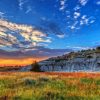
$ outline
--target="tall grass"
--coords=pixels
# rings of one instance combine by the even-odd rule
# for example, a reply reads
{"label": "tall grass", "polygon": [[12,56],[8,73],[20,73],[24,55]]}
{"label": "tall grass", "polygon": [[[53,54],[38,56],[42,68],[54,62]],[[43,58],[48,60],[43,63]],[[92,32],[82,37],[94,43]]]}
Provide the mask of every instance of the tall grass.
{"label": "tall grass", "polygon": [[[100,100],[100,79],[99,77],[78,77],[80,78],[76,77],[72,76],[72,77],[63,76],[54,74],[55,75],[50,75],[39,73],[41,74],[24,73],[16,73],[11,74],[7,73],[9,74],[4,74],[0,75],[0,100]],[[91,76],[91,74],[89,75]]]}

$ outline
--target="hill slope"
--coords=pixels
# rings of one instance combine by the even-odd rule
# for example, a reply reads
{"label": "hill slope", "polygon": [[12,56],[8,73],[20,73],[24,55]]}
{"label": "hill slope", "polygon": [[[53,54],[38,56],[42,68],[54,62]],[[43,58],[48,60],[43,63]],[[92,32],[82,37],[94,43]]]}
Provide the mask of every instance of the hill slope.
{"label": "hill slope", "polygon": [[98,47],[98,48],[90,50],[91,49],[87,50],[84,50],[76,52],[72,52],[68,54],[64,54],[66,55],[50,58],[49,59],[39,62],[39,63],[41,67],[41,70],[44,71],[62,71],[69,72],[84,71],[94,71],[92,72],[97,71],[95,72],[100,71],[100,47]]}

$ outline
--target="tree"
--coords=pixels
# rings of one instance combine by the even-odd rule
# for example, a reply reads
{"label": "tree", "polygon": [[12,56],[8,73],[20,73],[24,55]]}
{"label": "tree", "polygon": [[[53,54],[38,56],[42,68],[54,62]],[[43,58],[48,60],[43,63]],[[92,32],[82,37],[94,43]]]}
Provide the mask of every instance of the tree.
{"label": "tree", "polygon": [[100,46],[99,45],[96,49],[96,50],[100,50]]}
{"label": "tree", "polygon": [[41,71],[40,66],[36,61],[30,65],[32,66],[32,67],[30,71],[39,72]]}

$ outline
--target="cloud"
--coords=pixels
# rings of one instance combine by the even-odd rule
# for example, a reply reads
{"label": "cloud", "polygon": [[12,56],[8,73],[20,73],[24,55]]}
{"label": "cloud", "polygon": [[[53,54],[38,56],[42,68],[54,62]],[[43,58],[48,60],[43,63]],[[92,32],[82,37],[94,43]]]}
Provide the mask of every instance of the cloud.
{"label": "cloud", "polygon": [[93,24],[95,22],[95,18],[93,17],[88,17],[87,15],[83,15],[80,20],[80,25],[86,25]]}
{"label": "cloud", "polygon": [[62,6],[58,9],[60,10],[61,10],[61,11],[65,9],[65,6],[66,0],[61,0],[60,2],[60,6]]}
{"label": "cloud", "polygon": [[100,1],[97,1],[96,4],[99,5],[100,5]]}
{"label": "cloud", "polygon": [[[47,37],[47,35],[41,31],[31,26],[26,25],[22,24],[18,24],[14,23],[4,20],[1,20],[0,18],[0,44],[5,46],[9,46],[7,45],[14,47],[12,48],[21,49],[28,48],[32,46],[39,45],[39,43],[43,42],[44,43],[50,43],[51,41],[51,39]],[[26,44],[27,43],[29,44]]]}
{"label": "cloud", "polygon": [[[61,15],[66,17],[60,20],[63,22],[65,22],[64,24],[66,25],[66,29],[67,29],[72,32],[75,32],[82,28],[84,27],[82,26],[88,26],[92,24],[97,20],[95,15],[92,14],[92,15],[85,10],[83,9],[87,9],[87,7],[90,12],[92,5],[93,7],[92,2],[91,4],[89,0],[75,0],[77,1],[69,0],[57,0],[58,4],[60,4],[60,8],[57,9],[63,14]],[[95,1],[93,2],[99,5],[99,3],[100,0],[98,0],[98,2]],[[90,7],[86,6],[89,2],[90,3]],[[94,12],[96,12],[95,8],[93,11]],[[72,2],[73,4],[73,5],[71,4]],[[76,2],[75,4],[73,3]]]}
{"label": "cloud", "polygon": [[38,57],[46,57],[50,56],[49,57],[53,56],[60,55],[63,53],[67,52],[67,49],[54,49],[46,48],[47,44],[52,42],[52,37],[51,39],[50,35],[55,35],[60,38],[64,38],[65,35],[64,34],[61,30],[59,26],[56,23],[44,20],[40,25],[40,26],[35,27],[33,26],[22,24],[13,23],[6,20],[4,20],[0,19],[0,48],[3,50],[9,50],[10,52],[11,53],[7,52],[4,54],[3,52],[3,55],[1,53],[0,55],[4,56],[6,57],[10,56],[8,57],[33,57],[31,56]]}
{"label": "cloud", "polygon": [[19,9],[22,10],[23,10],[24,2],[25,4],[26,0],[18,0],[19,4]]}
{"label": "cloud", "polygon": [[0,12],[0,18],[4,18],[5,16],[4,17],[5,13],[1,12]]}
{"label": "cloud", "polygon": [[88,2],[88,0],[79,0],[80,4],[83,6],[85,6]]}
{"label": "cloud", "polygon": [[75,30],[80,28],[78,25],[78,21],[75,21],[73,24],[68,26],[71,30]]}
{"label": "cloud", "polygon": [[72,23],[68,23],[70,24],[66,27],[70,28],[70,29],[75,31],[80,29],[81,28],[83,27],[81,26],[86,26],[87,24],[87,26],[94,23],[96,21],[95,17],[92,16],[82,15],[80,13],[76,12],[74,12],[74,17],[73,15],[74,19],[73,21],[72,19]]}
{"label": "cloud", "polygon": [[76,50],[85,50],[90,49],[90,47],[86,47],[78,46],[65,46],[69,49]]}
{"label": "cloud", "polygon": [[91,24],[95,22],[95,20],[91,20],[90,22]]}
{"label": "cloud", "polygon": [[74,12],[74,17],[76,20],[79,16],[80,17],[81,14],[78,12]]}
{"label": "cloud", "polygon": [[32,48],[27,50],[26,48],[26,51],[14,51],[10,52],[3,50],[0,49],[0,57],[5,58],[31,58],[29,57],[36,58],[42,58],[40,57],[44,58],[44,57],[48,58],[49,57],[61,55],[67,53],[74,50],[70,49],[54,49],[46,48],[42,46],[36,46],[35,48],[35,46]]}
{"label": "cloud", "polygon": [[19,10],[21,10],[25,12],[26,14],[32,11],[32,7],[29,5],[29,1],[27,0],[18,0]]}
{"label": "cloud", "polygon": [[52,35],[53,34],[57,36],[58,35],[64,35],[64,31],[63,33],[62,29],[57,22],[54,22],[46,20],[41,20],[40,25],[41,26],[37,26],[37,29],[43,32],[49,34],[47,35]]}
{"label": "cloud", "polygon": [[78,5],[73,9],[76,11],[82,8]]}
{"label": "cloud", "polygon": [[[52,22],[46,22],[48,21],[43,22],[46,24],[41,23],[41,25],[44,27],[36,27],[23,24],[19,24],[10,22],[9,21],[0,19],[0,49],[3,49],[1,50],[0,51],[0,57],[9,58],[14,58],[31,57],[36,58],[49,57],[61,55],[64,53],[66,53],[72,51],[71,49],[54,49],[46,48],[45,45],[52,42],[51,36],[50,38],[49,36],[50,33],[54,34],[60,38],[64,38],[64,34],[60,29],[58,25]],[[46,33],[49,32],[48,34]],[[6,51],[4,50],[8,50]],[[9,50],[9,53],[8,51]]]}
{"label": "cloud", "polygon": [[63,34],[59,35],[56,35],[60,38],[64,38],[66,36]]}
{"label": "cloud", "polygon": [[28,5],[26,12],[25,11],[26,14],[32,11],[32,8],[29,6]]}

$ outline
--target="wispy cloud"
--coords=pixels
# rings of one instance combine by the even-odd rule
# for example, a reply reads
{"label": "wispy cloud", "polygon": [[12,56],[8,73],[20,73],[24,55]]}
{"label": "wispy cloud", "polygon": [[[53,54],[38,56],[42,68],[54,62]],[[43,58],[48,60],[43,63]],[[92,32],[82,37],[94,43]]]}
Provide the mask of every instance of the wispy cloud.
{"label": "wispy cloud", "polygon": [[69,49],[76,50],[86,50],[91,48],[89,47],[77,46],[65,46]]}
{"label": "wispy cloud", "polygon": [[[75,2],[72,0],[62,0],[58,1],[60,4],[60,10],[65,17],[66,14],[66,19],[62,19],[62,22],[64,20],[65,21],[66,20],[67,25],[66,26],[67,30],[68,28],[69,30],[74,32],[82,28],[84,24],[84,26],[86,26],[94,23],[96,20],[95,16],[92,16],[88,14],[85,15],[85,11],[83,14],[83,10],[86,6],[88,2],[89,4],[89,0],[77,0],[75,4],[76,5],[71,5],[71,9],[70,9],[69,5],[70,7],[70,3]],[[99,0],[98,2],[95,3],[99,4]]]}
{"label": "wispy cloud", "polygon": [[80,10],[82,8],[78,5],[77,4],[74,8],[75,11]]}
{"label": "wispy cloud", "polygon": [[74,18],[77,19],[81,14],[78,12],[74,12]]}
{"label": "wispy cloud", "polygon": [[95,22],[95,18],[93,17],[88,17],[87,15],[83,15],[80,20],[80,25],[87,25],[91,24]]}
{"label": "wispy cloud", "polygon": [[96,4],[99,5],[100,5],[100,1],[97,1]]}
{"label": "wispy cloud", "polygon": [[28,1],[26,0],[18,0],[19,9],[22,10],[23,10],[24,4]]}
{"label": "wispy cloud", "polygon": [[54,49],[46,48],[42,46],[35,46],[32,48],[28,48],[23,51],[14,51],[10,52],[3,50],[0,49],[0,57],[5,58],[26,58],[24,57],[29,58],[29,57],[36,58],[44,58],[45,57],[46,58],[60,55],[67,53],[74,50],[70,49]]}
{"label": "wispy cloud", "polygon": [[60,2],[60,6],[62,6],[58,9],[60,10],[64,10],[65,8],[65,6],[66,0],[61,0]]}
{"label": "wispy cloud", "polygon": [[58,37],[62,39],[63,38],[65,37],[65,34],[63,34],[59,35],[61,34],[57,35]]}
{"label": "wispy cloud", "polygon": [[23,0],[18,0],[19,4],[19,9],[22,10],[23,8],[23,3],[24,5]]}
{"label": "wispy cloud", "polygon": [[80,4],[83,6],[85,6],[88,2],[88,0],[79,0]]}
{"label": "wispy cloud", "polygon": [[31,7],[29,6],[28,5],[26,12],[25,11],[26,14],[32,11]]}
{"label": "wispy cloud", "polygon": [[18,0],[19,9],[25,12],[26,14],[32,11],[32,7],[29,5],[28,0]]}
{"label": "wispy cloud", "polygon": [[0,18],[4,18],[5,16],[4,17],[5,13],[4,12],[0,12]]}

